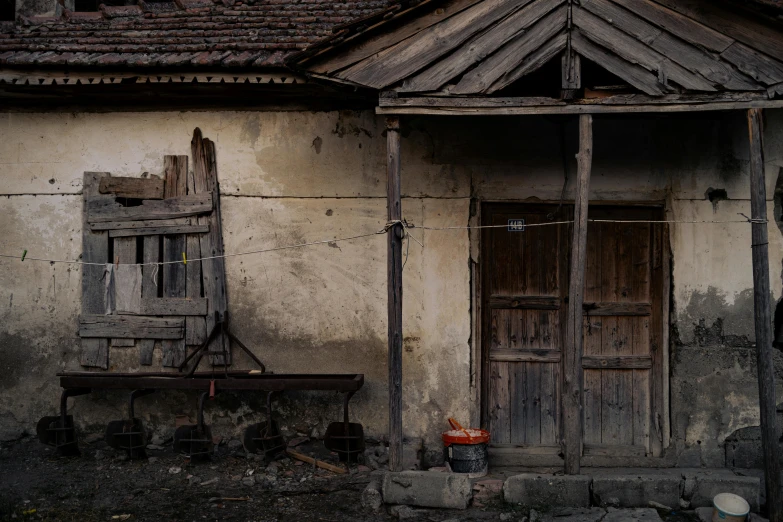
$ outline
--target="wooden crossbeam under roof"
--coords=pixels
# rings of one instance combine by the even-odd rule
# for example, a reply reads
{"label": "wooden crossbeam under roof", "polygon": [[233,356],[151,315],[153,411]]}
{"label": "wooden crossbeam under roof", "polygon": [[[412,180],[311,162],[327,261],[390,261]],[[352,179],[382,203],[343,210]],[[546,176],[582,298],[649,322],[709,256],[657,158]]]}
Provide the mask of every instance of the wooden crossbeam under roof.
{"label": "wooden crossbeam under roof", "polygon": [[695,94],[716,96],[732,93],[757,93],[754,103],[783,95],[783,23],[723,3],[704,0],[581,0],[578,4],[572,0],[426,0],[415,7],[390,9],[384,15],[341,28],[336,35],[290,58],[289,64],[312,75],[407,96],[482,97],[498,93],[554,60],[576,55],[596,65],[628,84],[630,92],[661,98]]}

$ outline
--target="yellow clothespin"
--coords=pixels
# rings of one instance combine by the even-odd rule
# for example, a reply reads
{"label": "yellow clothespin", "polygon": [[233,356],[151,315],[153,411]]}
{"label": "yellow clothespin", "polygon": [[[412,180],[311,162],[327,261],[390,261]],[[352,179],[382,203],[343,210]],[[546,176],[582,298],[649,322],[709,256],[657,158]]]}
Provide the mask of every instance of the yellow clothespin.
{"label": "yellow clothespin", "polygon": [[183,264],[186,265],[187,263],[186,253],[184,252],[182,252],[182,254]]}

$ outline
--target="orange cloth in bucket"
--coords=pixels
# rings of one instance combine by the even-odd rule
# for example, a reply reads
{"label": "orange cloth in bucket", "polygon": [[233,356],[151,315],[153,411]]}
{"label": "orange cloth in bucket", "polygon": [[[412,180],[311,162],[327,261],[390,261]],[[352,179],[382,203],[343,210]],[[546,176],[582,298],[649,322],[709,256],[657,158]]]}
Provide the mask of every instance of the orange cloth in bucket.
{"label": "orange cloth in bucket", "polygon": [[453,429],[442,433],[443,444],[447,447],[452,444],[475,445],[489,442],[490,434],[487,430],[471,428],[464,429],[453,417],[447,420]]}

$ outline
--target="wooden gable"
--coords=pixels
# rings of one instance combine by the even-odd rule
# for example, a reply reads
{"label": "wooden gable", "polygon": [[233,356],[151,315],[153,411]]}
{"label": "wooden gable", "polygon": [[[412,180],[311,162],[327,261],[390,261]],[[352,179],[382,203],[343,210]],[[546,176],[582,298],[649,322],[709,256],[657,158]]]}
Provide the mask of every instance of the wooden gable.
{"label": "wooden gable", "polygon": [[401,94],[436,93],[455,95],[487,95],[497,93],[555,59],[564,64],[584,59],[599,66],[640,92],[652,96],[683,93],[767,92],[770,98],[783,92],[783,23],[724,3],[698,0],[428,0],[408,9],[399,4],[380,14],[343,28],[330,38],[293,57],[289,63],[312,74],[379,90],[392,90]]}

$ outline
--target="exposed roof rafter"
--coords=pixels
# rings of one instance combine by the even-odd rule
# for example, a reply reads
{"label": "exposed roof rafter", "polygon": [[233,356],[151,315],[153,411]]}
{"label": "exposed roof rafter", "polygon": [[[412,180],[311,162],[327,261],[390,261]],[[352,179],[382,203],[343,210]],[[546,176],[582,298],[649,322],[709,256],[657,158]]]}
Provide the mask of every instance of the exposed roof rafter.
{"label": "exposed roof rafter", "polygon": [[[567,7],[564,0],[448,0],[440,11],[433,5],[405,21],[378,22],[367,37],[354,30],[349,41],[319,44],[316,53],[305,53],[288,61],[292,66],[363,86],[407,95],[433,93],[455,96],[487,95],[498,92],[557,58],[567,47],[651,97],[685,93],[766,92],[771,97],[776,96],[783,81],[783,26],[761,18],[752,19],[746,11],[733,11],[710,0],[584,0]],[[571,24],[567,19],[570,6]]]}

